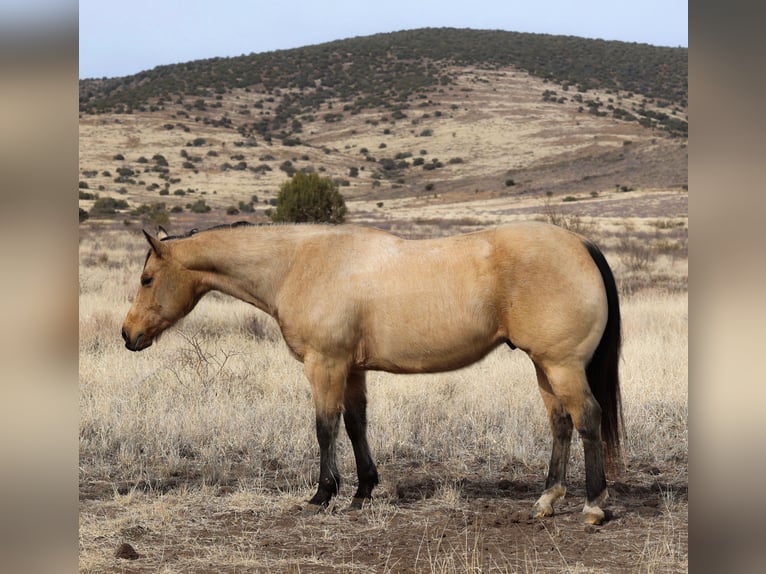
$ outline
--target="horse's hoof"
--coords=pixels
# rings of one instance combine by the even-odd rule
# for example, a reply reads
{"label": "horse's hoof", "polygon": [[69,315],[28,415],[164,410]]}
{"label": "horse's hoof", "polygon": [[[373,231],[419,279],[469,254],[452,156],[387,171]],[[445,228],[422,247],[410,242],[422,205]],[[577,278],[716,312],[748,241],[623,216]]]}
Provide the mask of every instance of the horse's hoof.
{"label": "horse's hoof", "polygon": [[600,525],[604,522],[605,518],[605,514],[600,508],[596,507],[591,507],[584,511],[583,509],[582,522],[587,525]]}
{"label": "horse's hoof", "polygon": [[349,507],[350,510],[361,510],[365,505],[369,505],[371,500],[370,498],[363,498],[353,497]]}
{"label": "horse's hoof", "polygon": [[543,505],[537,502],[530,513],[531,518],[535,519],[553,516],[554,514],[553,505]]}

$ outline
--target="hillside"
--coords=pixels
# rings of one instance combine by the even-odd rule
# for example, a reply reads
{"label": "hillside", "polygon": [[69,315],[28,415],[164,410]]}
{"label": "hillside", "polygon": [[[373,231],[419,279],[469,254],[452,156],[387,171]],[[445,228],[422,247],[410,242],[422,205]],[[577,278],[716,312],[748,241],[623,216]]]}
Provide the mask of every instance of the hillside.
{"label": "hillside", "polygon": [[112,205],[101,205],[101,216],[109,217],[115,206],[120,219],[154,221],[210,211],[210,219],[264,217],[281,184],[295,170],[317,171],[335,178],[349,204],[351,219],[385,226],[390,219],[469,218],[484,225],[502,221],[510,213],[539,208],[545,198],[554,198],[564,211],[597,212],[610,200],[631,200],[626,212],[640,213],[637,205],[663,206],[658,213],[663,216],[669,205],[656,194],[670,194],[671,215],[685,215],[687,175],[687,50],[555,36],[452,29],[424,29],[343,40],[299,49],[162,66],[130,77],[80,81],[80,207],[98,219],[95,197],[113,198]]}
{"label": "hillside", "polygon": [[[308,113],[334,98],[344,101],[351,113],[378,106],[399,107],[419,93],[455,83],[452,66],[494,68],[511,66],[562,86],[565,91],[571,86],[579,92],[596,89],[637,93],[656,101],[663,107],[686,108],[688,96],[687,49],[659,47],[642,44],[512,32],[450,29],[419,29],[337,41],[303,48],[230,58],[216,58],[160,67],[128,77],[98,80],[83,80],[80,84],[80,110],[89,113],[160,108],[165,102],[181,97],[222,95],[236,88],[249,88],[268,93],[277,90],[295,90],[278,105],[271,124],[252,127],[262,134],[290,131],[290,122],[295,113]],[[670,123],[666,115],[646,114],[639,110],[638,116],[648,124],[657,123],[672,131],[685,132],[682,119]],[[630,117],[631,112],[617,108],[611,112],[616,117]]]}

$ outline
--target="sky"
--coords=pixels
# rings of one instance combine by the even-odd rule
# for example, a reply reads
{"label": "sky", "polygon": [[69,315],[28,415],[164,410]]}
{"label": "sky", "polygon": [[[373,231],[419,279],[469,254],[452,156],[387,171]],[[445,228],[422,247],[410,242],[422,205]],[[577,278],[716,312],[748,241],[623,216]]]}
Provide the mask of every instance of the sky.
{"label": "sky", "polygon": [[[226,57],[300,47],[359,36],[425,27],[450,27],[568,35],[676,47],[688,47],[688,5],[686,0],[643,0],[637,3],[608,0],[470,0],[181,0],[132,0],[125,2],[110,0],[79,0],[79,75],[81,79],[131,75],[157,66],[215,57]],[[40,3],[48,0],[25,0]]]}

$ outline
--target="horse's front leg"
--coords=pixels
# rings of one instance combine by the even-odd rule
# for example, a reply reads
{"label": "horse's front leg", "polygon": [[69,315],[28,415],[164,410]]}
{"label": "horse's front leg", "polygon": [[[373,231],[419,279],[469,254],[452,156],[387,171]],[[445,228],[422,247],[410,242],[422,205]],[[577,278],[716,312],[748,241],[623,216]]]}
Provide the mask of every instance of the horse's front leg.
{"label": "horse's front leg", "polygon": [[352,502],[352,508],[361,508],[364,502],[370,500],[372,496],[372,491],[379,481],[378,473],[371,454],[366,434],[367,420],[366,411],[367,405],[365,372],[351,372],[348,377],[345,392],[345,400],[344,421],[346,430],[352,444],[355,456],[358,480],[358,487]]}
{"label": "horse's front leg", "polygon": [[343,410],[347,368],[344,364],[320,355],[310,355],[304,359],[304,370],[311,384],[316,413],[316,430],[320,453],[320,474],[317,492],[308,503],[307,512],[317,512],[327,507],[331,499],[339,490],[341,479],[337,468],[336,453],[336,442],[341,414]]}

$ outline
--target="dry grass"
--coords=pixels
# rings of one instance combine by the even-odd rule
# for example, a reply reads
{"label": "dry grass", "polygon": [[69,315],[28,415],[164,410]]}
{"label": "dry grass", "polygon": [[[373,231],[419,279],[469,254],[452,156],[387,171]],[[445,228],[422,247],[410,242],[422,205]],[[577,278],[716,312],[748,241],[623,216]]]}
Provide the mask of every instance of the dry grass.
{"label": "dry grass", "polygon": [[[538,527],[517,518],[514,509],[530,506],[544,477],[549,451],[549,434],[531,363],[523,353],[501,349],[469,369],[438,375],[409,376],[369,373],[370,443],[383,478],[374,503],[362,512],[345,512],[355,479],[353,455],[347,438],[339,439],[339,468],[347,481],[333,513],[304,518],[297,509],[312,494],[318,469],[310,392],[301,367],[287,352],[271,319],[240,302],[215,295],[206,296],[192,314],[149,350],[136,354],[125,351],[118,331],[137,283],[145,247],[138,234],[103,230],[82,235],[80,250],[80,571],[236,572],[247,571],[598,572],[590,543],[572,537],[579,511],[583,468],[579,439],[575,438],[570,475],[573,489],[555,520]],[[641,489],[656,503],[651,520],[631,506],[632,492],[614,499],[617,514],[626,517],[602,528],[604,548],[632,554],[637,572],[682,571],[686,569],[687,393],[687,293],[644,290],[623,297],[624,341],[622,376],[626,431],[626,476],[617,479]],[[111,554],[122,540],[132,542],[142,556],[135,564],[116,560]],[[651,259],[642,273],[656,273],[657,261]],[[516,486],[497,488],[500,478]],[[654,224],[664,232],[673,225]]]}

